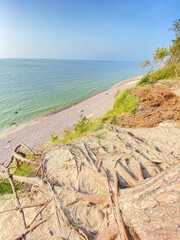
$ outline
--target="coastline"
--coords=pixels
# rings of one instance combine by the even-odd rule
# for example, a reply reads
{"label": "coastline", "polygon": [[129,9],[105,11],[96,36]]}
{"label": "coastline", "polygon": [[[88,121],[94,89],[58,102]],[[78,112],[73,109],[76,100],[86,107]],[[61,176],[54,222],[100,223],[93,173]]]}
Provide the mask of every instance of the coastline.
{"label": "coastline", "polygon": [[122,90],[126,88],[134,86],[140,79],[142,75],[126,79],[114,85],[108,89],[99,93],[74,104],[68,107],[41,117],[31,120],[14,128],[4,132],[0,133],[0,151],[1,149],[0,163],[4,162],[9,159],[10,156],[14,147],[21,142],[26,144],[33,149],[37,149],[45,143],[50,140],[50,136],[52,133],[56,135],[63,135],[66,130],[73,127],[79,118],[82,113],[85,116],[91,116],[94,118],[99,117],[111,108],[112,108],[114,101],[114,96],[118,90]]}

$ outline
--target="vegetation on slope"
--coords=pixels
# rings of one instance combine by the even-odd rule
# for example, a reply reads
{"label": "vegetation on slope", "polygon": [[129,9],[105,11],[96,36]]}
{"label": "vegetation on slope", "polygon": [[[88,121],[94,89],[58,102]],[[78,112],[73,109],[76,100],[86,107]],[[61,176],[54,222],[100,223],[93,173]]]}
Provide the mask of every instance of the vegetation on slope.
{"label": "vegetation on slope", "polygon": [[[180,19],[179,19],[175,21],[174,22],[172,27],[170,30],[174,31],[175,35],[176,38],[172,40],[172,45],[168,48],[164,47],[160,48],[158,47],[153,55],[153,58],[154,64],[160,64],[160,66],[157,70],[153,71],[153,67],[149,60],[148,59],[144,60],[141,64],[141,67],[144,68],[148,66],[151,66],[151,70],[148,74],[144,76],[138,84],[138,86],[142,86],[148,84],[150,84],[162,79],[167,79],[171,78],[179,80],[180,76]],[[164,59],[166,59],[166,60],[162,67],[162,64]]]}
{"label": "vegetation on slope", "polygon": [[101,117],[94,119],[87,119],[86,117],[82,116],[80,118],[74,129],[75,130],[70,131],[63,136],[64,137],[58,138],[57,136],[51,135],[51,141],[54,143],[66,143],[70,141],[79,137],[85,136],[91,133],[101,129],[106,125],[106,126],[116,122],[116,117],[121,114],[129,115],[134,113],[138,105],[138,101],[136,97],[131,94],[131,89],[130,89],[120,92],[119,91],[115,97],[115,100],[113,108]]}

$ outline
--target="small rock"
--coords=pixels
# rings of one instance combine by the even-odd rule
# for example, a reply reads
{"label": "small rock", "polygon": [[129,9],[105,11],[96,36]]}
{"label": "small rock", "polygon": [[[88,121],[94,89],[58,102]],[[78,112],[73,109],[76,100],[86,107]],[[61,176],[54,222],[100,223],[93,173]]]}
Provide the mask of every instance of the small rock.
{"label": "small rock", "polygon": [[15,125],[17,123],[13,122],[15,123],[11,123],[9,126]]}

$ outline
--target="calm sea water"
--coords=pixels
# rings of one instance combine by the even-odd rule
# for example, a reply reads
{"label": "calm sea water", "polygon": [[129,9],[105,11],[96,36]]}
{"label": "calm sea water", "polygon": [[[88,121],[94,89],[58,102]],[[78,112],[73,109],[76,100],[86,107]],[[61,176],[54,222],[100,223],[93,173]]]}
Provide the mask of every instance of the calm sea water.
{"label": "calm sea water", "polygon": [[118,82],[131,76],[141,74],[142,72],[138,62],[105,61],[66,60],[44,60],[22,59],[1,59],[0,62],[0,131],[35,118],[61,109],[69,106],[88,97],[96,94],[108,88]]}

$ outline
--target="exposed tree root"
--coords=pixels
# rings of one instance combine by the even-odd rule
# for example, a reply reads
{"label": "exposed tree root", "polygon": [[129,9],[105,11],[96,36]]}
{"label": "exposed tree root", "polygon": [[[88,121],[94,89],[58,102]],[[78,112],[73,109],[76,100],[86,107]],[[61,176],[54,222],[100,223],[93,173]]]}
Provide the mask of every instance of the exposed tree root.
{"label": "exposed tree root", "polygon": [[[140,234],[136,229],[136,224],[133,223],[123,211],[122,202],[124,198],[124,188],[138,189],[136,199],[144,199],[144,195],[152,192],[152,189],[160,188],[162,184],[161,181],[153,182],[152,186],[147,183],[146,188],[143,188],[144,178],[148,178],[166,170],[167,164],[162,160],[164,155],[151,143],[150,147],[147,146],[148,151],[144,151],[145,146],[148,145],[142,138],[139,138],[132,134],[121,130],[116,130],[114,134],[110,131],[103,136],[103,139],[90,137],[88,143],[80,142],[65,146],[56,147],[54,150],[54,158],[48,153],[43,161],[39,163],[39,173],[36,177],[20,176],[15,175],[15,172],[10,174],[10,170],[9,166],[0,165],[0,180],[7,180],[10,182],[16,204],[16,206],[8,209],[3,209],[0,214],[9,214],[13,212],[19,211],[25,228],[22,233],[18,233],[12,240],[18,240],[27,238],[36,232],[39,226],[45,231],[50,228],[44,228],[48,224],[52,223],[51,227],[56,229],[45,232],[49,237],[43,239],[50,239],[53,235],[62,240],[66,239],[101,240],[114,240],[120,238],[121,240],[140,239]],[[12,159],[17,163],[17,167],[24,162],[34,165],[38,163],[30,159],[26,162],[27,156],[19,149],[23,148],[31,154],[35,153],[25,145],[20,144],[14,150]],[[31,186],[30,191],[34,199],[31,204],[17,191],[13,181],[27,184]],[[178,152],[168,154],[173,166],[177,160]],[[111,137],[114,140],[112,146],[106,139]],[[28,216],[28,209],[32,209],[33,215]],[[152,204],[156,207],[159,202],[155,200]],[[40,201],[36,201],[36,196],[40,196]]]}

